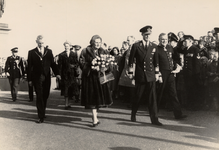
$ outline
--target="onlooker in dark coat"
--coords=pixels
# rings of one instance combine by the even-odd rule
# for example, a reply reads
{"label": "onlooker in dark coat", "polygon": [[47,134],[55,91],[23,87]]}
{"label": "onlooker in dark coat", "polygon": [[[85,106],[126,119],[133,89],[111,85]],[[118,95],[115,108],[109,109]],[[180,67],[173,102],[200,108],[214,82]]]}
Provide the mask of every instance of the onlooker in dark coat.
{"label": "onlooker in dark coat", "polygon": [[78,61],[76,52],[70,51],[70,43],[68,42],[64,42],[65,52],[61,53],[59,56],[58,63],[59,73],[61,76],[61,95],[64,96],[65,100],[65,109],[67,109],[71,107],[69,104],[69,96],[70,92],[72,95],[79,95],[79,90],[77,86],[76,77],[78,75],[76,70],[78,66]]}

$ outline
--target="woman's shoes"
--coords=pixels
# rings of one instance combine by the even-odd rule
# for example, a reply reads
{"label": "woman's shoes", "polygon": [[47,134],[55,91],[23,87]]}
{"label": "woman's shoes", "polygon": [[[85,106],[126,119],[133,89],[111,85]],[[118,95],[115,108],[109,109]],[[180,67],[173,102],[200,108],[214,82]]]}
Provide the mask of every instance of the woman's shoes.
{"label": "woman's shoes", "polygon": [[100,124],[99,120],[96,124],[93,123],[92,127],[96,127]]}

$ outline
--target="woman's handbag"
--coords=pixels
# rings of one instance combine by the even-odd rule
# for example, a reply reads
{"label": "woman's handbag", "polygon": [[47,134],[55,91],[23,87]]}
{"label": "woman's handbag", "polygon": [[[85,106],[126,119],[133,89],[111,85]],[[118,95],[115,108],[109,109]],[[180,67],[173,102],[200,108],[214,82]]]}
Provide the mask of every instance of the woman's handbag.
{"label": "woman's handbag", "polygon": [[113,72],[106,72],[108,73],[104,72],[101,72],[99,78],[100,84],[102,84],[106,83],[115,79],[113,74],[111,73]]}

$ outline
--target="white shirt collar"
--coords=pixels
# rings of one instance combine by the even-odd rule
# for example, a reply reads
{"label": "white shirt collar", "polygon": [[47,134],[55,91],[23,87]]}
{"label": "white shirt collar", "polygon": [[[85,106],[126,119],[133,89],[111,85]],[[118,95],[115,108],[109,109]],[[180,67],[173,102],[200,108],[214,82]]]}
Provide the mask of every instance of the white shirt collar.
{"label": "white shirt collar", "polygon": [[146,43],[148,48],[149,42],[148,40],[147,42],[147,44],[145,40],[142,40],[144,47],[145,47]]}
{"label": "white shirt collar", "polygon": [[38,51],[42,53],[43,56],[44,53],[44,48],[45,50],[44,46],[40,51],[40,49],[37,45]]}
{"label": "white shirt collar", "polygon": [[187,51],[191,46],[193,45],[191,45],[187,47]]}

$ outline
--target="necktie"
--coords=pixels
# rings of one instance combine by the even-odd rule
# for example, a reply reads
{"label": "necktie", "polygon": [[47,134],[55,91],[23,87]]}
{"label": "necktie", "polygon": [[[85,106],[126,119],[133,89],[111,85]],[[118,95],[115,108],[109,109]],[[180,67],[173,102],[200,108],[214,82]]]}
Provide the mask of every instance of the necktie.
{"label": "necktie", "polygon": [[144,49],[147,51],[147,43],[146,41]]}

